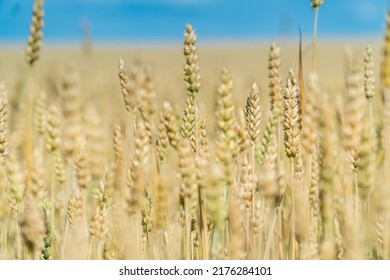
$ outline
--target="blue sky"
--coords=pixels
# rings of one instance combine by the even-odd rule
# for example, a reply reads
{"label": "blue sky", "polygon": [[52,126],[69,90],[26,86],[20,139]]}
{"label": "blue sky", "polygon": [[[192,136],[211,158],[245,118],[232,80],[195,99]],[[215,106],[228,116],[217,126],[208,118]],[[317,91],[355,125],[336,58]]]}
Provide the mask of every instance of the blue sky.
{"label": "blue sky", "polygon": [[[279,38],[283,36],[296,37],[299,25],[304,35],[310,35],[312,31],[313,12],[310,8],[310,0],[45,0],[45,41],[51,42],[62,41],[76,42],[80,40],[80,26],[82,22],[90,22],[93,40],[103,42],[115,42],[174,41],[181,40],[185,24],[189,21],[195,27],[199,36],[206,41],[214,41],[230,39],[255,40],[274,38]],[[390,0],[324,0],[324,4],[320,8],[318,32],[320,37],[324,38],[335,37],[381,37],[385,27],[385,16]],[[25,41],[28,34],[31,12],[32,0],[0,0],[0,41],[4,42]]]}

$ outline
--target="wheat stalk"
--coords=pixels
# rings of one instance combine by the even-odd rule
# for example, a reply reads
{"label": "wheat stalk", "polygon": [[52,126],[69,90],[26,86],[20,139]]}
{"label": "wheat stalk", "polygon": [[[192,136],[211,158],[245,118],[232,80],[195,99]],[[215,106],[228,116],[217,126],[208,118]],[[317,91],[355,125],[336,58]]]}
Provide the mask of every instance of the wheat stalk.
{"label": "wheat stalk", "polygon": [[299,151],[300,143],[300,118],[299,93],[297,85],[292,73],[290,70],[290,76],[287,80],[286,85],[284,92],[284,117],[283,121],[284,137],[285,151],[288,158],[290,158],[291,166],[291,184],[292,206],[292,222],[291,220],[292,229],[291,235],[292,241],[291,240],[292,247],[292,259],[295,259],[295,228],[294,199],[294,181],[293,177],[294,171],[294,158],[298,155]]}
{"label": "wheat stalk", "polygon": [[313,31],[313,44],[312,63],[312,70],[315,71],[316,71],[316,55],[317,37],[317,30],[318,14],[319,8],[323,3],[325,1],[321,0],[311,0],[312,3],[311,6],[315,13]]}

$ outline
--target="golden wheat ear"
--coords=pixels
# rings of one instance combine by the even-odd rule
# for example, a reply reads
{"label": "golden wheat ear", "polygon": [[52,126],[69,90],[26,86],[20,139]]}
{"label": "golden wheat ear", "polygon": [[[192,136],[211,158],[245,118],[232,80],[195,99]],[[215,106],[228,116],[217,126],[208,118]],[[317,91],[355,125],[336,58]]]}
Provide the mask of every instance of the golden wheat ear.
{"label": "golden wheat ear", "polygon": [[38,60],[40,53],[41,46],[43,37],[43,32],[42,32],[44,24],[43,18],[44,14],[43,3],[44,5],[44,0],[35,0],[33,7],[33,12],[31,20],[30,29],[30,34],[28,38],[28,42],[25,51],[26,59],[27,63],[31,66]]}
{"label": "golden wheat ear", "polygon": [[4,159],[8,157],[8,140],[7,133],[8,113],[8,105],[7,96],[4,84],[0,84],[0,157]]}
{"label": "golden wheat ear", "polygon": [[287,157],[291,158],[295,158],[299,152],[300,140],[300,124],[301,120],[299,106],[299,91],[292,73],[290,70],[290,78],[287,79],[286,86],[284,92],[284,103],[283,101],[284,109],[284,115],[283,124],[284,134],[285,150]]}

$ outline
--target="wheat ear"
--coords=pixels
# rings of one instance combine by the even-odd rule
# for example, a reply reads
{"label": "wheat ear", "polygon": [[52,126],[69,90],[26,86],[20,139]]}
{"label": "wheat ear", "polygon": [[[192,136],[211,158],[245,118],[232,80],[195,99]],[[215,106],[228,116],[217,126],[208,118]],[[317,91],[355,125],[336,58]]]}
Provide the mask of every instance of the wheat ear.
{"label": "wheat ear", "polygon": [[299,151],[300,141],[300,118],[299,93],[297,85],[292,73],[290,70],[290,76],[287,80],[286,86],[284,92],[284,117],[283,121],[284,137],[285,149],[287,157],[290,158],[291,164],[291,183],[292,205],[292,219],[291,223],[292,227],[291,237],[292,241],[292,259],[295,259],[295,235],[294,196],[294,188],[293,184],[294,180],[293,176],[294,172],[294,158],[298,155]]}
{"label": "wheat ear", "polygon": [[44,24],[43,18],[44,14],[43,6],[44,2],[43,0],[34,0],[33,11],[30,27],[30,34],[28,38],[28,43],[25,49],[26,61],[31,66],[38,60],[40,52],[41,46],[41,42],[43,38],[43,33],[42,31]]}

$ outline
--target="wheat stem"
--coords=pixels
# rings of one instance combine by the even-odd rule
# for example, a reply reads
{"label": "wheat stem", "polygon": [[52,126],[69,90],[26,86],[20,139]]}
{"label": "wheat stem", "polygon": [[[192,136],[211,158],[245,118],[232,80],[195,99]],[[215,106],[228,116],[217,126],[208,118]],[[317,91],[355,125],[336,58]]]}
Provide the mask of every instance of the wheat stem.
{"label": "wheat stem", "polygon": [[294,183],[293,185],[294,179],[294,158],[290,158],[291,172],[291,229],[292,233],[291,231],[292,253],[292,260],[295,260],[295,204],[294,199],[295,201],[294,194]]}
{"label": "wheat stem", "polygon": [[313,44],[312,61],[312,70],[315,71],[316,71],[316,61],[317,37],[317,31],[318,13],[319,9],[315,9],[314,12],[314,17],[313,34]]}
{"label": "wheat stem", "polygon": [[185,197],[185,234],[185,245],[187,249],[186,250],[185,258],[188,260],[192,259],[191,258],[192,253],[191,252],[192,248],[191,231],[191,222],[189,208],[189,201],[188,197]]}
{"label": "wheat stem", "polygon": [[17,259],[20,260],[21,260],[22,254],[22,245],[21,240],[19,224],[17,216],[15,219],[16,232],[17,244]]}

